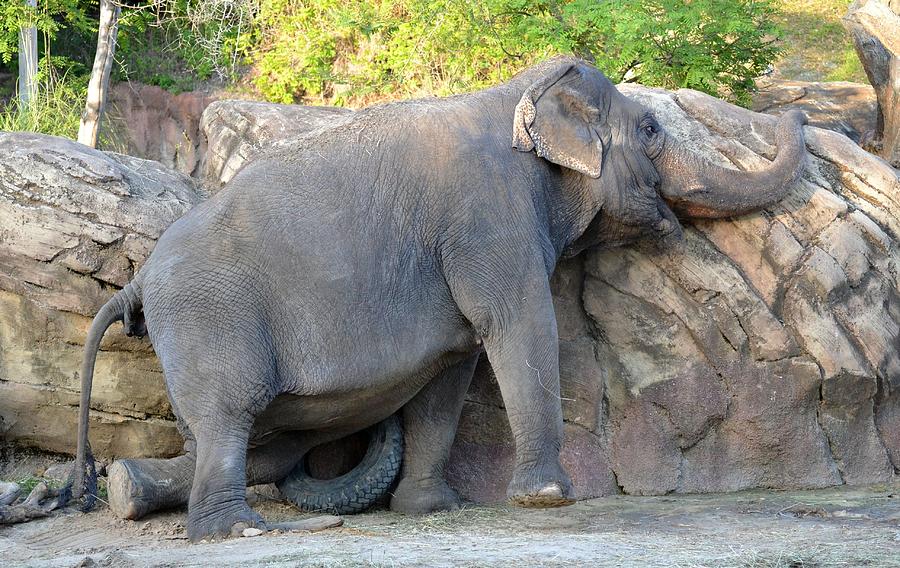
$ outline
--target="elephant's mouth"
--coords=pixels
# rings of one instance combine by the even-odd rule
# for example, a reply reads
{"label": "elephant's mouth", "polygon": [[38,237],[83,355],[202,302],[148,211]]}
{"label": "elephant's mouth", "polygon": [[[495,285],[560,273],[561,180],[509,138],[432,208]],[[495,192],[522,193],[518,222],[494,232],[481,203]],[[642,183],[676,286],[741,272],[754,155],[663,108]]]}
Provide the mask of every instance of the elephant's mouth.
{"label": "elephant's mouth", "polygon": [[683,233],[681,225],[679,221],[672,210],[662,198],[657,199],[657,219],[653,226],[653,229],[657,237],[663,239],[681,239]]}

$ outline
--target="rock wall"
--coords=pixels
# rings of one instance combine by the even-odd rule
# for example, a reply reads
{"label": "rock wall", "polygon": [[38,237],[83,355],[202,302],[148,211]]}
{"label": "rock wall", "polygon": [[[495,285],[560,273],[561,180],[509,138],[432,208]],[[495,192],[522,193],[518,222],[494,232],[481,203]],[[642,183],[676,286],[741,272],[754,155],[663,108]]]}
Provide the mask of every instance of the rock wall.
{"label": "rock wall", "polygon": [[[890,481],[900,466],[900,177],[888,164],[862,151],[844,135],[807,126],[808,169],[787,200],[762,213],[686,227],[684,242],[676,248],[660,249],[649,243],[614,250],[592,251],[562,264],[552,280],[560,332],[566,442],[562,455],[582,498],[621,492],[647,494],[728,490],[750,487],[799,488]],[[13,402],[0,396],[0,415],[6,436],[58,450],[71,450],[74,444],[49,431],[32,409],[39,404],[73,438],[80,347],[89,321],[85,317],[123,283],[163,228],[202,196],[185,179],[146,162],[68,147],[47,152],[17,149],[24,157],[0,170],[0,259],[16,254],[16,265],[0,264],[0,388],[23,393]],[[110,333],[98,369],[92,437],[106,440],[101,424],[126,423],[127,428],[108,428],[109,441],[94,442],[98,453],[109,456],[171,454],[179,445],[166,410],[161,379],[148,345]],[[699,93],[623,86],[624,93],[653,108],[669,134],[712,160],[750,170],[773,158],[773,118],[738,108]],[[208,142],[208,158],[203,167],[212,190],[228,180],[260,148],[311,128],[323,128],[345,111],[224,101],[209,106],[200,125]],[[449,478],[465,497],[479,501],[502,499],[511,472],[512,441],[496,383],[483,360],[471,388],[449,467]],[[59,285],[28,275],[37,268],[58,271]],[[6,140],[11,152],[26,142],[11,135]],[[10,234],[8,220],[29,218]],[[146,166],[158,179],[142,186]],[[51,240],[61,222],[65,242]],[[139,251],[125,244],[139,237]]]}
{"label": "rock wall", "polygon": [[[900,235],[900,178],[897,171],[837,133],[807,126],[808,166],[792,195],[768,211],[731,220],[696,222],[686,228],[683,245],[665,251],[647,243],[621,249],[589,252],[560,266],[553,280],[560,333],[562,392],[567,438],[562,455],[581,498],[623,492],[634,494],[730,491],[754,487],[805,488],[890,481],[900,469]],[[713,160],[751,170],[774,156],[773,119],[686,89],[675,93],[628,85],[619,89],[652,109],[669,134]],[[513,459],[513,447],[500,398],[487,365],[482,365],[470,395],[449,468],[453,482],[469,499],[501,500]]]}
{"label": "rock wall", "polygon": [[[115,290],[125,284],[150,253],[159,235],[167,226],[204,197],[190,179],[151,161],[92,150],[71,140],[40,135],[0,132],[0,243],[0,437],[57,452],[74,452],[82,346],[93,315]],[[182,442],[174,427],[158,362],[148,341],[124,337],[120,326],[113,326],[103,341],[97,363],[91,419],[91,438],[99,455],[171,455],[180,451]]]}
{"label": "rock wall", "polygon": [[174,94],[159,87],[128,82],[120,82],[111,87],[104,124],[104,137],[111,138],[113,147],[129,155],[158,161],[168,168],[190,175],[199,175],[206,148],[206,140],[200,133],[200,116],[213,99],[203,92],[189,92]]}

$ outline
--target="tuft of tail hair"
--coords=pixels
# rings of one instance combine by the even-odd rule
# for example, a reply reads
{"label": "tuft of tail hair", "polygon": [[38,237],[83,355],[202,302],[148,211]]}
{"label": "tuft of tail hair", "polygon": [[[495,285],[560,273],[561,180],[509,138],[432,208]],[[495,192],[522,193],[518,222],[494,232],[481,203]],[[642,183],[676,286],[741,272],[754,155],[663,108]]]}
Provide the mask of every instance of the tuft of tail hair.
{"label": "tuft of tail hair", "polygon": [[[88,443],[83,469],[80,476],[76,475],[76,470],[73,468],[64,487],[60,489],[60,492],[58,497],[59,503],[69,503],[75,494],[79,495],[81,502],[79,509],[83,512],[90,512],[96,504],[98,488],[98,477],[96,469],[96,463]],[[81,480],[78,492],[75,489],[76,479],[80,477]]]}

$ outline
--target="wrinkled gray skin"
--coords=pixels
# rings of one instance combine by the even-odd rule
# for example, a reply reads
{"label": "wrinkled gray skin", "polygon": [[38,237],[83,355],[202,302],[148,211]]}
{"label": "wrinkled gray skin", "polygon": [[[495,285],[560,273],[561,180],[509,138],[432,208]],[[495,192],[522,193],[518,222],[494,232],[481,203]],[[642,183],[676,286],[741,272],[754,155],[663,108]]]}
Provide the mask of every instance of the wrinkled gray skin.
{"label": "wrinkled gray skin", "polygon": [[165,232],[136,279],[98,313],[89,338],[83,377],[88,397],[94,348],[110,322],[123,318],[129,332],[142,332],[141,306],[149,335],[162,364],[172,405],[186,438],[186,455],[172,460],[146,460],[145,476],[178,473],[190,489],[187,532],[192,541],[264,524],[245,502],[245,486],[284,478],[307,447],[368,427],[403,409],[406,451],[400,482],[390,503],[393,509],[417,514],[456,507],[459,499],[442,474],[477,357],[484,350],[497,376],[515,441],[517,462],[507,496],[522,506],[555,506],[573,501],[572,483],[558,461],[564,431],[559,394],[557,329],[548,280],[559,258],[590,246],[622,244],[643,237],[662,237],[681,233],[673,210],[687,216],[714,217],[738,215],[778,201],[799,172],[804,152],[800,113],[786,113],[778,126],[779,155],[767,172],[745,173],[714,166],[682,150],[666,136],[646,109],[622,96],[598,70],[577,59],[557,59],[522,72],[507,84],[469,95],[389,104],[353,113],[333,128],[248,164],[219,194],[190,211]]}

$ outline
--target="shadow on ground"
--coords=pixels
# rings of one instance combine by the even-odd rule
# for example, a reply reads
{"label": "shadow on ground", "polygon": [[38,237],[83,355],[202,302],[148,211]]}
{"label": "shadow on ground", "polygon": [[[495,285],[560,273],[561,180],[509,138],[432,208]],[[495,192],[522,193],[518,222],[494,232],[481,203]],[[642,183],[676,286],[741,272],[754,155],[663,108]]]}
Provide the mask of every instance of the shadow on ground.
{"label": "shadow on ground", "polygon": [[[184,511],[159,514],[137,522],[115,520],[106,507],[89,514],[71,513],[32,523],[0,529],[0,555],[5,566],[155,566],[541,566],[827,567],[834,566],[900,566],[900,484],[870,488],[788,492],[755,491],[720,495],[661,497],[620,496],[584,501],[564,509],[526,510],[503,506],[471,506],[459,511],[414,518],[381,511],[346,517],[344,527],[315,533],[270,533],[257,537],[191,545],[184,539]],[[280,502],[260,500],[255,506],[270,522],[306,517]]]}

